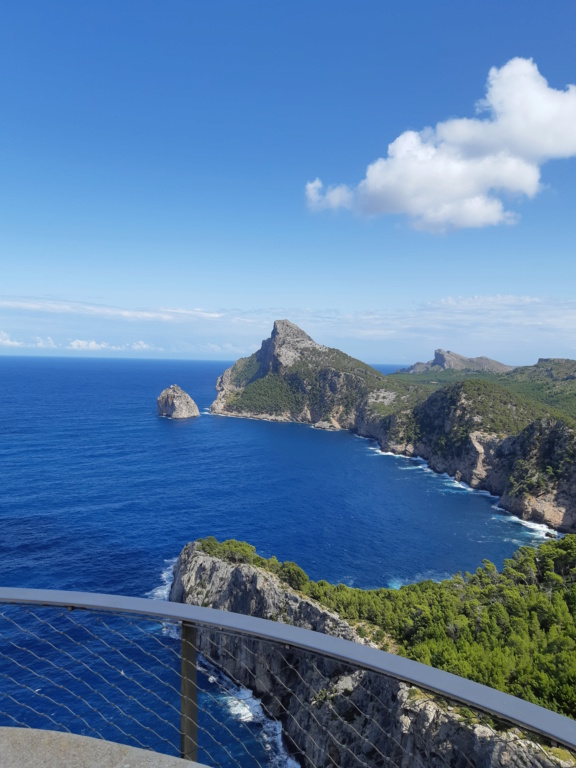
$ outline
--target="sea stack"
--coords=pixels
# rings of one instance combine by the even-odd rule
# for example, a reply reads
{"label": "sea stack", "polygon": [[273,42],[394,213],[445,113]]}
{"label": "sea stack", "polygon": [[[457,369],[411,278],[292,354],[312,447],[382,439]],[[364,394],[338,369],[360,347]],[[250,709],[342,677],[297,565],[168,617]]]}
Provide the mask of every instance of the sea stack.
{"label": "sea stack", "polygon": [[176,384],[174,384],[163,390],[157,400],[158,412],[159,416],[175,419],[184,419],[196,417],[200,415],[198,407],[192,398]]}

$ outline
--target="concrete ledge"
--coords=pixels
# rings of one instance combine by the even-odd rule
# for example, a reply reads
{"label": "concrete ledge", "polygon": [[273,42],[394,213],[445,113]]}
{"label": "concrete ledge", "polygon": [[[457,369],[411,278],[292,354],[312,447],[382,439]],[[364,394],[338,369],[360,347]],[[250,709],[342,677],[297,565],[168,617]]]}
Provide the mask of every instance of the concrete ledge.
{"label": "concrete ledge", "polygon": [[59,732],[36,729],[11,727],[0,727],[0,767],[5,768],[208,768],[197,763],[141,749],[113,743],[101,739]]}

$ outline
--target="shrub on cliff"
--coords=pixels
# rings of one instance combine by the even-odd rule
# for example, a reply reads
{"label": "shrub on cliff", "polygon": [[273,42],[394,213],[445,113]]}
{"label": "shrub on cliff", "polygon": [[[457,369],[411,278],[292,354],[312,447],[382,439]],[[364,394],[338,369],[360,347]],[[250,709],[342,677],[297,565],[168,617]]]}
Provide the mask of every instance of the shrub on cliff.
{"label": "shrub on cliff", "polygon": [[281,580],[283,581],[293,588],[299,590],[303,590],[306,585],[309,581],[309,578],[302,568],[300,568],[296,563],[289,561],[285,561],[281,566],[278,573]]}

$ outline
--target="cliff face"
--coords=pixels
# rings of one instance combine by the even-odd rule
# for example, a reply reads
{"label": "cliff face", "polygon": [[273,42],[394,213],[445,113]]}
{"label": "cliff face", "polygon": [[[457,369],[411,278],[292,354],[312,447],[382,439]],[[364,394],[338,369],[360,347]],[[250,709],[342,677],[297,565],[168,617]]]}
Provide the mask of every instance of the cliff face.
{"label": "cliff face", "polygon": [[[533,418],[536,414],[522,409],[521,401],[491,391],[492,387],[481,382],[472,382],[469,386],[460,384],[439,390],[409,412],[394,414],[382,419],[368,410],[360,413],[355,426],[359,434],[377,439],[383,450],[424,458],[435,472],[448,474],[476,489],[485,490],[499,497],[501,506],[521,518],[547,524],[561,532],[576,532],[576,436],[573,428],[562,421],[546,418]],[[498,409],[505,414],[507,421],[503,427]],[[472,398],[466,390],[471,388],[476,389]]]}
{"label": "cliff face", "polygon": [[[284,738],[291,753],[307,768],[356,768],[359,764],[375,768],[392,765],[403,766],[494,768],[504,766],[553,768],[559,764],[536,745],[511,733],[496,733],[488,726],[467,723],[456,709],[439,704],[409,685],[314,655],[261,641],[240,638],[221,633],[198,629],[197,640],[200,651],[238,683],[251,689],[261,700],[266,713],[282,723]],[[288,623],[354,640],[359,640],[353,628],[333,614],[282,585],[273,574],[246,564],[236,565],[204,554],[195,542],[185,547],[177,561],[170,600],[218,608]]]}

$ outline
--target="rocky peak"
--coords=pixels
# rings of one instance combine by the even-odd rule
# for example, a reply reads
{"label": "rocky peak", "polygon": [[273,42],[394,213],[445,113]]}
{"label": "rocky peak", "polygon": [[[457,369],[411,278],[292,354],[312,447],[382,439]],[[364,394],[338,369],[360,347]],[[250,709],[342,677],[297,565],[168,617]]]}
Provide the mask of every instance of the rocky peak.
{"label": "rocky peak", "polygon": [[312,350],[322,350],[327,349],[316,342],[295,324],[287,320],[275,320],[271,337],[263,342],[259,355],[261,364],[268,369],[275,370],[279,365],[288,367],[298,360],[303,353]]}

